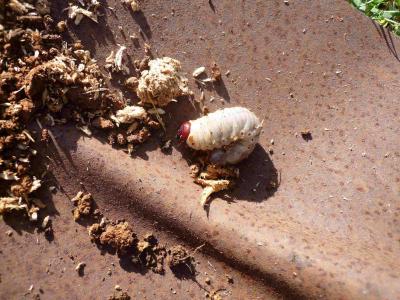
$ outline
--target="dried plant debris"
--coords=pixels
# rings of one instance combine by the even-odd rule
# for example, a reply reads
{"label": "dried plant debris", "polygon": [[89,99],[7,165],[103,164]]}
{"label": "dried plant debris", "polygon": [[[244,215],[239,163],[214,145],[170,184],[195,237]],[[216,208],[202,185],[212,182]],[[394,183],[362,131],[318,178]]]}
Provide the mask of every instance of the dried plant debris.
{"label": "dried plant debris", "polygon": [[119,291],[115,291],[112,296],[109,296],[108,300],[130,300],[131,298],[128,294],[127,292]]}
{"label": "dried plant debris", "polygon": [[83,18],[84,17],[86,17],[90,19],[96,23],[98,22],[97,17],[97,15],[93,12],[85,9],[76,5],[71,5],[68,9],[68,16],[69,18],[74,20],[74,24],[77,25],[79,25]]}
{"label": "dried plant debris", "polygon": [[215,300],[221,300],[223,299],[221,295],[220,296],[220,292],[226,290],[223,288],[221,289],[214,290],[210,292],[207,292],[206,295],[206,299]]}
{"label": "dried plant debris", "polygon": [[89,216],[93,211],[93,199],[90,193],[86,194],[84,194],[81,190],[71,201],[74,205],[75,207],[73,211],[74,220],[76,221],[80,219],[85,216]]}
{"label": "dried plant debris", "polygon": [[111,51],[110,55],[106,58],[106,62],[105,67],[108,71],[113,72],[120,72],[129,73],[129,70],[127,66],[123,64],[123,57],[124,53],[127,48],[124,46],[120,46],[118,50],[114,53],[114,51]]}
{"label": "dried plant debris", "polygon": [[205,73],[206,69],[204,66],[202,66],[197,68],[193,71],[192,76],[195,78],[199,77],[200,75]]}
{"label": "dried plant debris", "polygon": [[0,215],[4,215],[3,214],[15,211],[23,210],[27,210],[27,204],[23,204],[22,199],[21,199],[14,197],[1,197],[0,200]]}
{"label": "dried plant debris", "polygon": [[85,262],[81,262],[75,267],[75,271],[78,271],[76,272],[80,275],[78,276],[83,276],[84,274],[84,269],[86,265],[86,263]]}
{"label": "dried plant debris", "polygon": [[[4,14],[0,15],[2,27],[0,33],[0,181],[1,214],[25,210],[32,220],[37,219],[38,207],[33,200],[35,191],[41,186],[43,172],[38,168],[33,169],[32,165],[37,153],[36,144],[47,145],[56,142],[49,127],[70,122],[75,123],[77,128],[88,135],[92,135],[92,127],[105,131],[109,136],[110,143],[128,148],[128,153],[133,153],[137,144],[143,143],[151,136],[151,132],[160,128],[162,120],[160,114],[154,115],[146,112],[145,108],[126,106],[127,101],[115,92],[109,90],[106,85],[107,79],[96,62],[91,56],[89,51],[84,50],[79,42],[68,45],[58,33],[65,31],[67,24],[63,21],[56,24],[49,15],[50,11],[46,1],[27,2],[20,0],[11,0],[4,6]],[[78,24],[84,16],[96,20],[100,3],[96,0],[81,0],[72,2],[67,14]],[[116,70],[124,70],[123,59],[125,47],[121,46],[113,57],[112,64]],[[36,120],[40,127],[40,131],[38,137],[31,133],[26,128],[29,123]],[[143,62],[141,67],[147,67],[147,63]]]}
{"label": "dried plant debris", "polygon": [[76,5],[70,4],[70,5],[67,10],[68,10],[68,16],[69,18],[74,20],[74,25],[79,25],[83,18],[86,17],[92,20],[93,22],[98,23],[98,10],[100,6],[100,2],[97,0],[78,0],[77,2],[76,0]]}
{"label": "dried plant debris", "polygon": [[204,207],[208,204],[208,200],[211,195],[211,194],[224,190],[226,190],[232,186],[232,182],[229,180],[224,179],[214,180],[207,180],[199,178],[198,177],[195,181],[195,182],[203,187],[204,187],[200,199],[200,204]]}
{"label": "dried plant debris", "polygon": [[190,175],[194,178],[194,182],[200,185],[204,188],[200,197],[200,203],[204,208],[208,203],[210,196],[214,193],[232,188],[235,184],[235,182],[239,176],[239,169],[235,167],[231,166],[219,166],[214,164],[206,163],[203,172],[202,169],[201,164],[195,164],[190,167]]}
{"label": "dried plant debris", "polygon": [[179,61],[168,57],[164,57],[148,61],[148,69],[142,70],[137,89],[137,94],[142,103],[148,103],[153,105],[162,107],[165,106],[179,96],[189,95],[188,80],[181,72],[181,65]]}
{"label": "dried plant debris", "polygon": [[116,123],[118,126],[120,123],[127,124],[131,124],[136,121],[139,120],[144,120],[147,116],[146,110],[143,107],[139,106],[126,106],[125,108],[117,111],[115,117],[113,116],[112,118]]}

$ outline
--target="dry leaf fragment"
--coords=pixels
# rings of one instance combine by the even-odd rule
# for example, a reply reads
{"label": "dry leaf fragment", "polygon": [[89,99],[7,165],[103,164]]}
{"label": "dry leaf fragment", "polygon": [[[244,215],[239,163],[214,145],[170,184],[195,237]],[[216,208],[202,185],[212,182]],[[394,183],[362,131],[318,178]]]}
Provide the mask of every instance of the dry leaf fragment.
{"label": "dry leaf fragment", "polygon": [[115,57],[114,64],[117,71],[122,71],[123,67],[122,64],[122,60],[123,54],[126,49],[126,47],[124,46],[120,46],[120,47],[117,51],[115,55]]}
{"label": "dry leaf fragment", "polygon": [[11,172],[12,171],[6,170],[1,173],[0,174],[0,179],[9,180],[15,180],[15,181],[19,180],[19,178],[16,174]]}
{"label": "dry leaf fragment", "polygon": [[197,77],[199,76],[206,71],[206,68],[204,66],[200,66],[202,67],[199,67],[193,71],[192,76],[196,78]]}
{"label": "dry leaf fragment", "polygon": [[[26,8],[24,4],[23,4],[17,0],[10,0],[8,4],[8,7],[16,13],[22,15],[24,15],[28,13],[28,9]],[[4,1],[3,4],[1,5],[4,5]]]}
{"label": "dry leaf fragment", "polygon": [[40,187],[41,187],[41,180],[37,179],[34,176],[33,179],[32,185],[29,191],[29,193],[31,193],[36,190]]}
{"label": "dry leaf fragment", "polygon": [[96,15],[92,12],[83,8],[77,6],[77,5],[73,5],[68,8],[68,16],[70,19],[74,19],[74,21],[75,25],[79,25],[84,16],[88,17],[89,18],[93,21],[97,23],[97,15]]}
{"label": "dry leaf fragment", "polygon": [[13,197],[0,197],[0,215],[5,214],[3,213],[11,212],[15,210],[18,210],[27,209],[27,205],[25,204],[20,204],[19,198]]}

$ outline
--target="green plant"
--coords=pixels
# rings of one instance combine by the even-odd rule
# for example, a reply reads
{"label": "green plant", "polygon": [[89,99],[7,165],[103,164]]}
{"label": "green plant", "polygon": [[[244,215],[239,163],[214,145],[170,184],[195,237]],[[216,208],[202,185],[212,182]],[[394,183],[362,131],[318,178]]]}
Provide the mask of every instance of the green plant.
{"label": "green plant", "polygon": [[371,18],[376,21],[381,25],[389,28],[398,35],[400,35],[400,0],[349,0],[352,4],[354,6],[361,11]]}

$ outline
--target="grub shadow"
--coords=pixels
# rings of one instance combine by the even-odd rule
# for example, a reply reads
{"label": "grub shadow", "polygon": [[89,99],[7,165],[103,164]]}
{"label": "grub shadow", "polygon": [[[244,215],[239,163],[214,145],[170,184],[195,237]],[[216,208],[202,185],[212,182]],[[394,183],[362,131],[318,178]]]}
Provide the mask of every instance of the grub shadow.
{"label": "grub shadow", "polygon": [[181,264],[181,265],[170,267],[170,269],[173,274],[177,279],[182,280],[189,280],[196,281],[196,273],[193,266],[192,268],[191,266],[185,264]]}
{"label": "grub shadow", "polygon": [[225,100],[225,101],[230,102],[231,99],[228,91],[224,82],[222,78],[221,79],[214,83],[213,86],[217,94]]}
{"label": "grub shadow", "polygon": [[257,144],[252,154],[238,165],[240,172],[240,176],[236,186],[230,194],[230,198],[227,200],[234,201],[243,201],[241,200],[256,202],[261,202],[266,200],[270,197],[273,196],[279,187],[280,183],[280,177],[270,157],[263,147],[259,144]]}
{"label": "grub shadow", "polygon": [[138,262],[135,262],[132,260],[133,256],[129,255],[123,255],[119,257],[119,263],[121,268],[125,271],[129,273],[135,273],[139,274],[144,275],[149,272],[149,269],[144,266]]}

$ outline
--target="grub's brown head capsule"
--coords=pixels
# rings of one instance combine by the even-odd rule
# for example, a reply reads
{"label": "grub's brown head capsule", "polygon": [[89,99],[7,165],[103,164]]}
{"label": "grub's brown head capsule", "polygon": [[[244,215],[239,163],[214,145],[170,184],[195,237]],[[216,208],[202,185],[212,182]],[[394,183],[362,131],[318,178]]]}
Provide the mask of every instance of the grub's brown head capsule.
{"label": "grub's brown head capsule", "polygon": [[180,127],[177,132],[177,140],[178,138],[181,142],[185,142],[187,139],[190,133],[190,122],[184,122]]}

